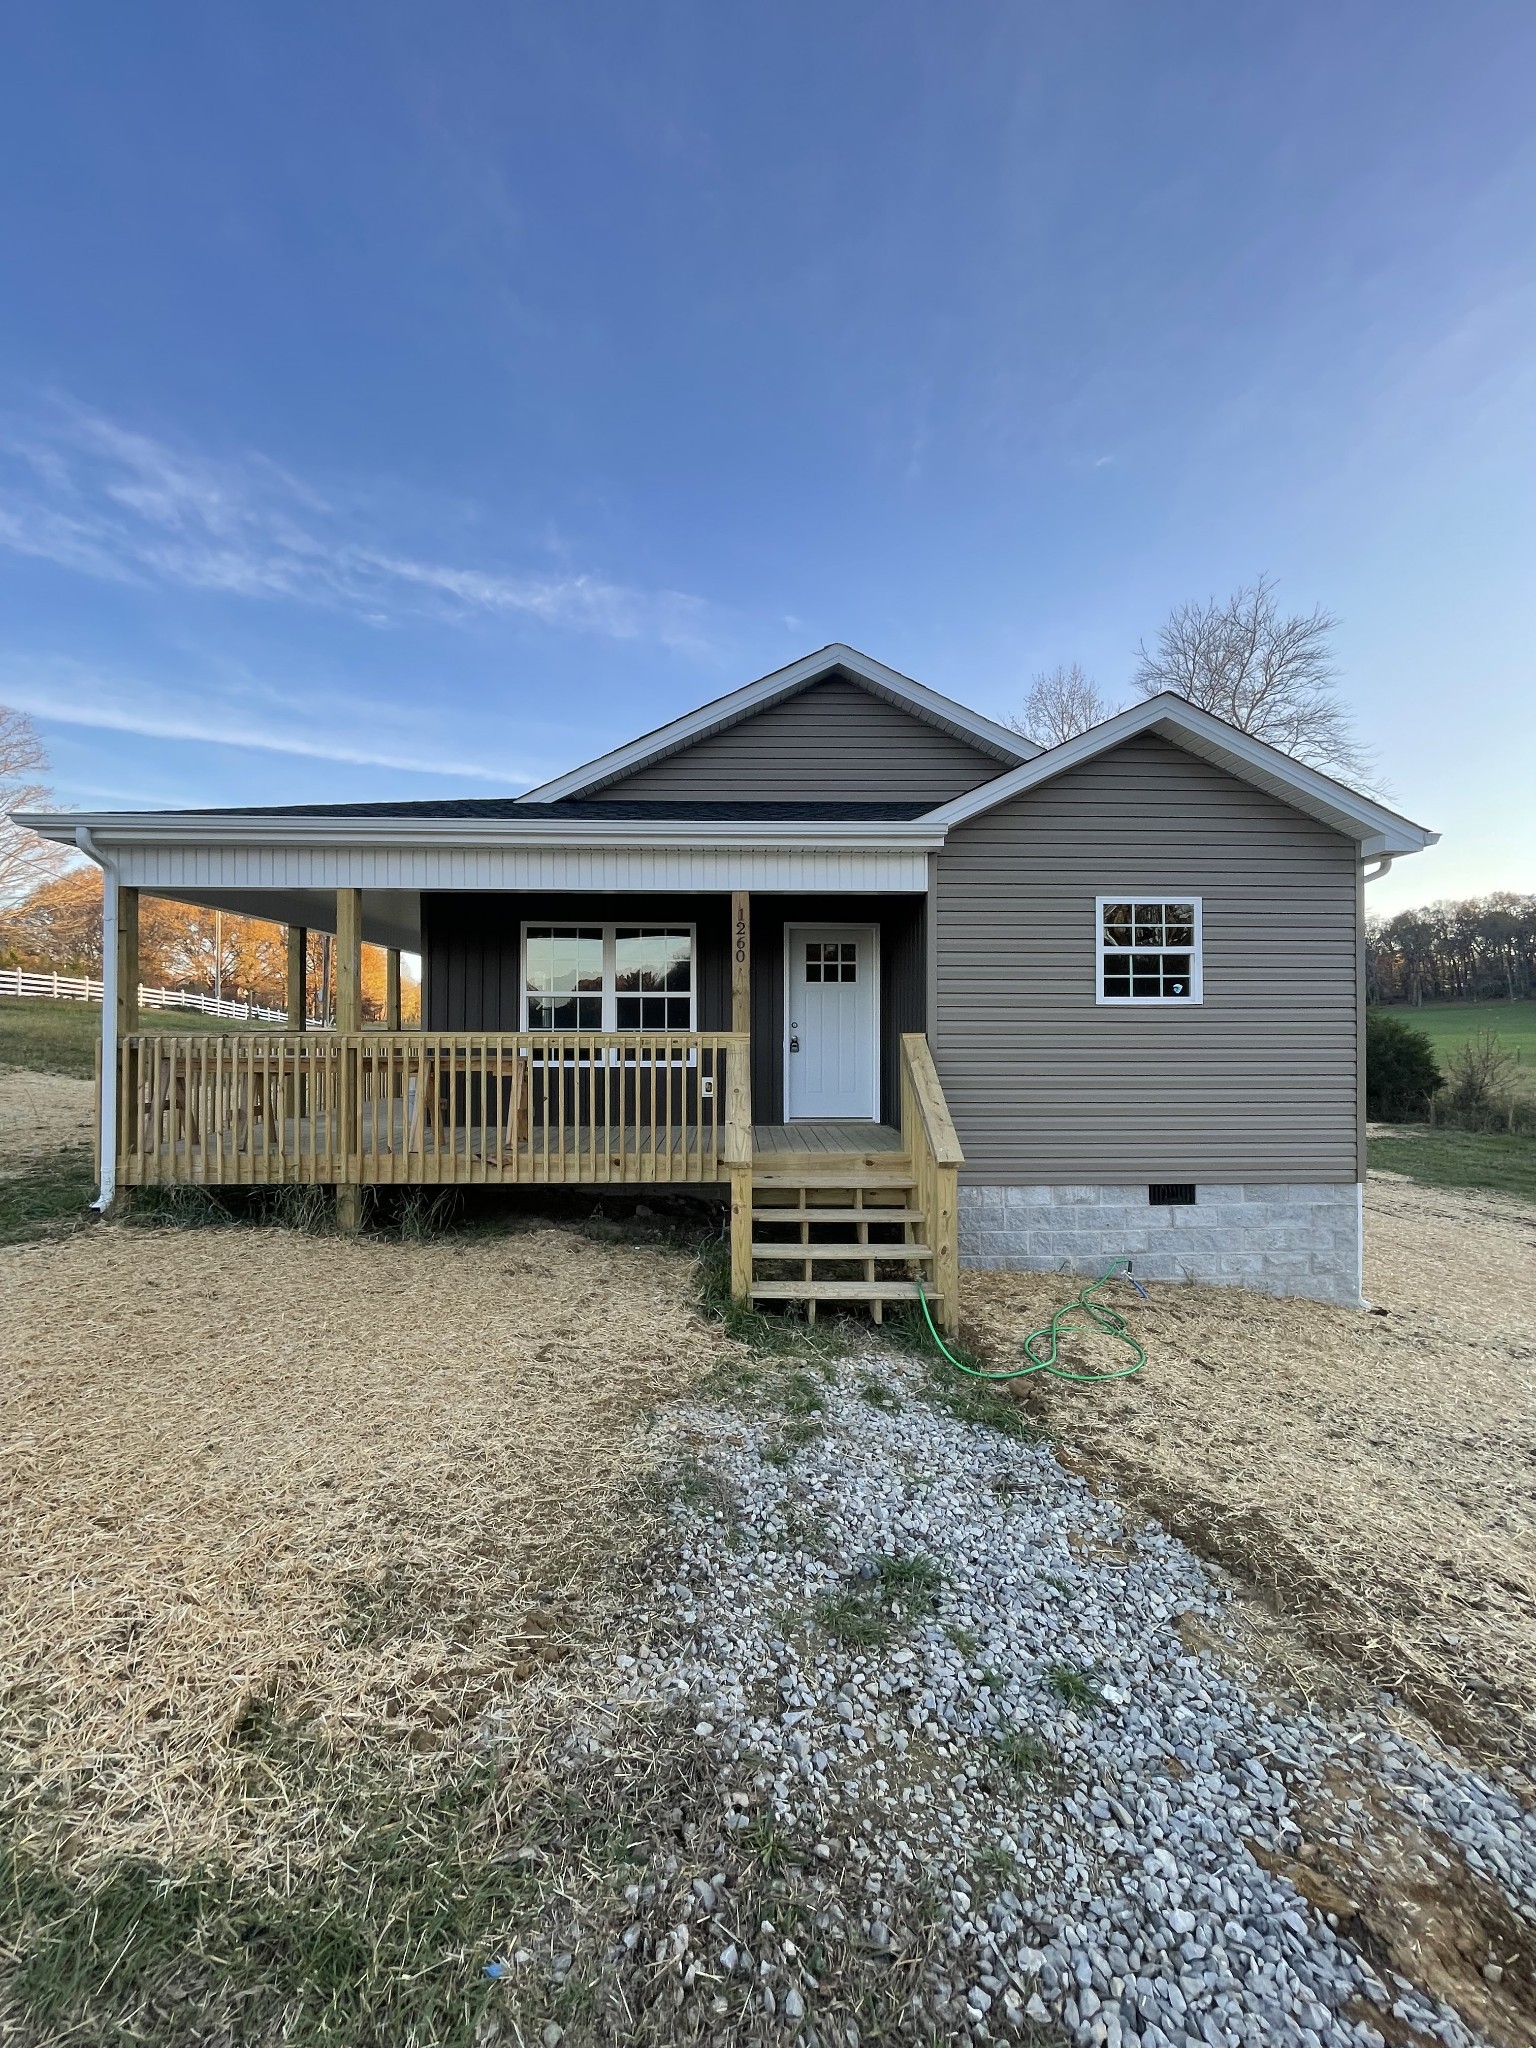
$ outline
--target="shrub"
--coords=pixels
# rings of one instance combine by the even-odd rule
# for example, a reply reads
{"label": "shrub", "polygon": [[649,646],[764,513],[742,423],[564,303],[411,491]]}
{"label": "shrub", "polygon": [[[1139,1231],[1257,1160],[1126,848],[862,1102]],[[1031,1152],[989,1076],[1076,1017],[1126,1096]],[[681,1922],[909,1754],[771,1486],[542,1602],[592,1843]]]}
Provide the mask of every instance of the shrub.
{"label": "shrub", "polygon": [[1486,1029],[1448,1055],[1445,1089],[1436,1109],[1443,1109],[1446,1120],[1474,1132],[1516,1127],[1516,1064],[1495,1033]]}
{"label": "shrub", "polygon": [[1367,1024],[1366,1061],[1367,1111],[1374,1120],[1393,1121],[1424,1115],[1429,1100],[1442,1085],[1442,1077],[1429,1036],[1394,1016],[1371,1011]]}

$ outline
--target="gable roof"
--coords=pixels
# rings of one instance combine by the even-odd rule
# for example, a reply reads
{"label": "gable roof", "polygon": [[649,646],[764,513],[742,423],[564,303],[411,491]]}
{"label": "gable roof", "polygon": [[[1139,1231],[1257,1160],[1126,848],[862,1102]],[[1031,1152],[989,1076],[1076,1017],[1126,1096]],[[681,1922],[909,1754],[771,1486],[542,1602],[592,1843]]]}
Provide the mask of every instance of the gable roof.
{"label": "gable roof", "polygon": [[1197,755],[1358,842],[1364,857],[1391,856],[1419,851],[1437,842],[1439,835],[1169,692],[1139,703],[1000,776],[924,814],[927,822],[947,828],[966,821],[1075,767],[1136,736],[1151,733]]}
{"label": "gable roof", "polygon": [[1033,742],[846,645],[836,642],[523,794],[518,803],[545,804],[585,796],[743,720],[823,680],[843,676],[922,721],[963,741],[1010,767],[1029,760],[1041,751]]}

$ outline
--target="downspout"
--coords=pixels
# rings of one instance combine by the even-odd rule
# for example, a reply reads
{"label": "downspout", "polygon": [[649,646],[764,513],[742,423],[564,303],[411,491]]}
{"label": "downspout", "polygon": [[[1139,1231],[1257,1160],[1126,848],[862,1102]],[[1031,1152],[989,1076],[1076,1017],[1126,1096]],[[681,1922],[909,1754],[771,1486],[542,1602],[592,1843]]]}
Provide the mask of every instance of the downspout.
{"label": "downspout", "polygon": [[103,874],[102,1047],[99,1147],[100,1169],[99,1194],[92,1206],[104,1215],[115,1199],[118,1060],[117,1033],[118,997],[118,880],[116,866],[97,845],[87,825],[77,825],[75,833],[77,847],[100,866]]}

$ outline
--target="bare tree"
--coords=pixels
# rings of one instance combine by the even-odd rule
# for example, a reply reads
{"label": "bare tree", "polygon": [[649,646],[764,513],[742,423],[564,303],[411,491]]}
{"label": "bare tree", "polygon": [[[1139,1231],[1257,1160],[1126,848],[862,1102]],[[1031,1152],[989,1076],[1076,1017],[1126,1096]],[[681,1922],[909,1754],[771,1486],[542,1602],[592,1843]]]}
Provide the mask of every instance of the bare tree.
{"label": "bare tree", "polygon": [[1035,676],[1019,715],[1006,720],[1010,728],[1045,748],[1058,745],[1110,717],[1112,709],[1077,662]]}
{"label": "bare tree", "polygon": [[1337,672],[1329,639],[1339,622],[1319,607],[1309,614],[1281,617],[1272,580],[1261,576],[1254,585],[1239,589],[1225,602],[1187,603],[1174,610],[1158,635],[1153,650],[1141,643],[1133,681],[1146,697],[1171,691],[1233,725],[1315,767],[1357,778],[1369,773],[1369,758],[1357,741],[1334,688]]}
{"label": "bare tree", "polygon": [[47,804],[52,793],[42,779],[47,767],[46,756],[32,719],[21,711],[0,705],[0,905],[14,903],[40,882],[59,871],[69,858],[66,850],[10,823],[8,813]]}

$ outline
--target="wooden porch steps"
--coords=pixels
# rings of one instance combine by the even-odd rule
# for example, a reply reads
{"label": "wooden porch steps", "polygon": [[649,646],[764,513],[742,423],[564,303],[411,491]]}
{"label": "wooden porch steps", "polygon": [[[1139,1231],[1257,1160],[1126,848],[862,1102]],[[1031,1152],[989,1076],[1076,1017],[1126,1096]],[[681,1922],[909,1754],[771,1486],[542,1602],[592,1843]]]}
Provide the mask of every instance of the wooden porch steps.
{"label": "wooden porch steps", "polygon": [[[753,1302],[778,1300],[805,1302],[813,1315],[817,1303],[839,1302],[856,1303],[870,1307],[879,1321],[885,1304],[895,1301],[918,1301],[918,1288],[913,1280],[884,1279],[871,1283],[818,1279],[811,1282],[754,1282]],[[926,1291],[931,1305],[936,1299],[930,1287]]]}
{"label": "wooden porch steps", "polygon": [[828,1170],[818,1161],[815,1167],[776,1166],[767,1168],[754,1163],[753,1184],[755,1190],[775,1189],[855,1192],[866,1189],[909,1191],[915,1186],[910,1167],[899,1163],[891,1166],[869,1167],[859,1166]]}
{"label": "wooden porch steps", "polygon": [[877,1160],[866,1157],[838,1161],[809,1153],[793,1164],[780,1154],[752,1175],[751,1298],[754,1304],[802,1304],[813,1323],[820,1305],[867,1308],[877,1323],[888,1305],[913,1303],[919,1295],[915,1277],[921,1272],[929,1298],[937,1304],[934,1251],[924,1238],[925,1212],[914,1204],[915,1182],[910,1159],[885,1153]]}

